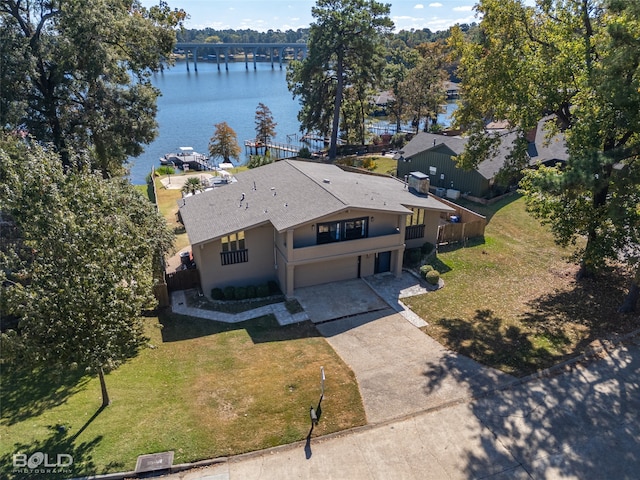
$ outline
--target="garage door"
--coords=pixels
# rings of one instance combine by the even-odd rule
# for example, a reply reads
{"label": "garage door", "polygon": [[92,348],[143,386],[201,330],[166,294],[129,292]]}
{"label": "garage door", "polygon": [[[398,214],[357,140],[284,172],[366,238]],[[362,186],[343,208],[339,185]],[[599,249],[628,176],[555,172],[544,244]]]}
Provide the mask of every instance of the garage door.
{"label": "garage door", "polygon": [[298,266],[295,267],[294,276],[294,288],[298,288],[336,281],[346,280],[358,278],[358,257],[351,257],[346,259],[334,260]]}

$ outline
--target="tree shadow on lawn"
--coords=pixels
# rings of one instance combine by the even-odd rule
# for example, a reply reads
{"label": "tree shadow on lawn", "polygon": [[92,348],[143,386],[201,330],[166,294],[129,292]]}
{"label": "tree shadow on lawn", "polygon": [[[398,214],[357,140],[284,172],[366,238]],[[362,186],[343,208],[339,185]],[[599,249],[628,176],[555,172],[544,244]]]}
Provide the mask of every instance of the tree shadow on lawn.
{"label": "tree shadow on lawn", "polygon": [[[23,479],[27,478],[42,479],[63,479],[96,473],[97,468],[93,462],[92,452],[102,440],[102,436],[97,436],[93,440],[75,444],[76,435],[70,436],[68,431],[57,425],[48,427],[51,432],[46,438],[28,443],[16,443],[11,451],[0,457],[0,477],[8,479]],[[104,472],[123,467],[122,465],[116,463],[105,466]],[[32,468],[24,464],[32,458]],[[48,457],[44,458],[40,455],[31,457],[38,452]],[[14,457],[17,453],[25,456],[17,457],[14,464]]]}
{"label": "tree shadow on lawn", "polygon": [[0,391],[0,405],[2,405],[2,418],[1,423],[5,425],[11,425],[39,415],[48,410],[63,403],[70,397],[84,388],[90,378],[81,371],[71,371],[67,370],[39,368],[31,371],[25,368],[15,368],[11,366],[4,366],[2,374],[2,387]]}
{"label": "tree shadow on lawn", "polygon": [[527,303],[528,310],[523,316],[521,321],[537,336],[548,338],[552,343],[561,336],[560,332],[574,331],[580,337],[573,349],[573,354],[581,353],[594,340],[610,339],[629,333],[640,326],[640,314],[621,314],[617,310],[624,300],[628,283],[628,277],[620,272],[610,272],[610,274],[575,281],[570,290],[558,291],[546,294]]}
{"label": "tree shadow on lawn", "polygon": [[[458,318],[441,318],[435,322],[442,331],[441,335],[447,348],[483,364],[516,376],[524,376],[537,370],[542,366],[546,366],[552,362],[553,356],[546,348],[537,347],[528,339],[528,334],[519,327],[514,325],[503,326],[504,321],[491,310],[476,310],[475,318],[471,322]],[[443,379],[450,375],[460,378],[467,376],[461,369],[454,354],[446,356],[438,365],[429,365],[425,375],[427,379],[426,388],[428,392],[435,390]]]}
{"label": "tree shadow on lawn", "polygon": [[233,323],[220,322],[211,320],[175,314],[168,311],[159,313],[159,319],[162,326],[162,336],[163,342],[173,342],[198,338],[236,330],[246,330],[254,343],[261,343],[283,341],[321,336],[312,322],[308,321],[282,326],[277,321],[274,315],[268,315],[241,322]]}

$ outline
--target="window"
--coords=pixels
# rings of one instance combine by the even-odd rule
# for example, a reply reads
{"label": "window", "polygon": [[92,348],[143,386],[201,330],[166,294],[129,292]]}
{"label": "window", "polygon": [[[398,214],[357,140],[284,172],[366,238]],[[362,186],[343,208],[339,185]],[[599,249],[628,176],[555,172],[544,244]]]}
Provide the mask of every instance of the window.
{"label": "window", "polygon": [[411,208],[413,214],[406,216],[406,226],[424,225],[424,220],[425,210],[417,208]]}
{"label": "window", "polygon": [[227,265],[248,262],[248,251],[245,246],[245,231],[240,231],[221,238],[221,265]]}
{"label": "window", "polygon": [[236,251],[245,249],[245,235],[244,231],[239,231],[241,232],[234,233],[224,237],[221,239],[222,247],[222,252]]}
{"label": "window", "polygon": [[342,221],[330,222],[318,224],[317,237],[317,244],[322,244],[364,238],[368,237],[368,217],[346,220]]}

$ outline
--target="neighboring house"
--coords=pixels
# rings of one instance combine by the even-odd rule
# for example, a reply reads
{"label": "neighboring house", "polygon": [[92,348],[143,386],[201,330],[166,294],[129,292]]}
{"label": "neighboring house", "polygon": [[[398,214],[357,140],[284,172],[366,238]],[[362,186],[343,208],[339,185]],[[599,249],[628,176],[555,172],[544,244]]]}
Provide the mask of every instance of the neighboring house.
{"label": "neighboring house", "polygon": [[[288,160],[284,160],[236,174],[237,182],[181,200],[180,213],[190,240],[193,256],[199,270],[203,292],[207,294],[215,287],[253,285],[270,280],[276,280],[285,294],[290,297],[296,288],[366,276],[387,271],[400,275],[404,250],[427,242],[436,243],[440,218],[455,211],[433,196],[415,193],[403,182],[395,178],[347,172],[334,165]],[[428,191],[428,186],[421,185],[424,191]]]}
{"label": "neighboring house", "polygon": [[[495,157],[482,162],[473,170],[468,171],[458,168],[454,158],[464,151],[467,139],[458,135],[448,136],[443,134],[419,133],[394,157],[398,161],[397,176],[401,178],[413,171],[419,171],[428,174],[432,188],[452,189],[481,198],[489,196],[494,185],[496,176],[504,165],[512,145],[516,137],[515,133],[507,133],[496,124],[493,132],[503,131],[504,135],[502,143]],[[562,135],[558,134],[549,139],[546,138],[545,127],[546,118],[540,121],[536,130],[530,134],[528,152],[531,166],[542,163],[548,165],[566,161],[567,157],[566,148]]]}

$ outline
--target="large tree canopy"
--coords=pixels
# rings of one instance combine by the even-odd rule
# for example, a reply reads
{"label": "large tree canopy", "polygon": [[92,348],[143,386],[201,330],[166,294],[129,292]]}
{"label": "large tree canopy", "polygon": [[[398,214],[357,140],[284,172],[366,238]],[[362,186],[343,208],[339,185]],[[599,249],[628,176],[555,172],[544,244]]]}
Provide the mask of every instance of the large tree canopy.
{"label": "large tree canopy", "polygon": [[[460,32],[455,32],[451,40],[461,54],[459,73],[464,91],[464,100],[456,115],[457,123],[468,130],[470,137],[467,149],[458,160],[463,166],[472,167],[486,158],[495,146],[483,130],[489,120],[507,120],[523,139],[543,116],[552,114],[547,128],[551,134],[560,132],[564,133],[570,158],[563,168],[540,168],[528,171],[522,186],[531,211],[551,226],[558,242],[564,245],[576,245],[576,258],[581,266],[581,274],[592,274],[609,259],[622,259],[634,267],[638,264],[640,232],[638,209],[640,198],[640,2],[620,0],[538,0],[533,8],[518,0],[481,0],[476,8],[482,15],[480,42],[464,41]],[[525,149],[520,149],[520,165],[526,163]]]}
{"label": "large tree canopy", "polygon": [[293,62],[289,65],[288,76],[289,88],[295,97],[300,97],[303,107],[299,115],[302,128],[311,131],[316,131],[322,134],[330,133],[329,158],[336,158],[337,144],[344,90],[347,85],[364,85],[366,80],[372,86],[379,84],[384,67],[384,35],[388,34],[393,27],[393,23],[389,18],[390,6],[371,0],[318,0],[312,12],[315,22],[311,24],[308,44],[309,48],[308,56],[301,62]]}
{"label": "large tree canopy", "polygon": [[152,288],[160,259],[172,248],[173,236],[155,207],[123,179],[106,180],[79,167],[64,172],[58,155],[33,145],[0,142],[0,208],[3,234],[0,239],[0,294],[3,298],[0,319],[15,318],[18,324],[2,334],[2,356],[29,366],[45,365],[66,368],[77,367],[100,375],[103,386],[103,405],[109,404],[102,371],[112,369],[135,354],[144,341],[141,318],[142,310],[155,306]]}
{"label": "large tree canopy", "polygon": [[159,92],[150,84],[149,77],[152,72],[158,71],[169,58],[175,41],[174,27],[186,17],[182,10],[172,10],[163,2],[149,9],[143,8],[138,0],[1,0],[0,6],[0,84],[2,95],[0,106],[0,128],[7,130],[26,130],[39,141],[51,143],[59,154],[65,166],[70,166],[72,151],[84,152],[92,168],[99,169],[104,176],[122,173],[123,164],[129,156],[138,156],[142,151],[142,145],[150,142],[156,135],[156,99]]}

